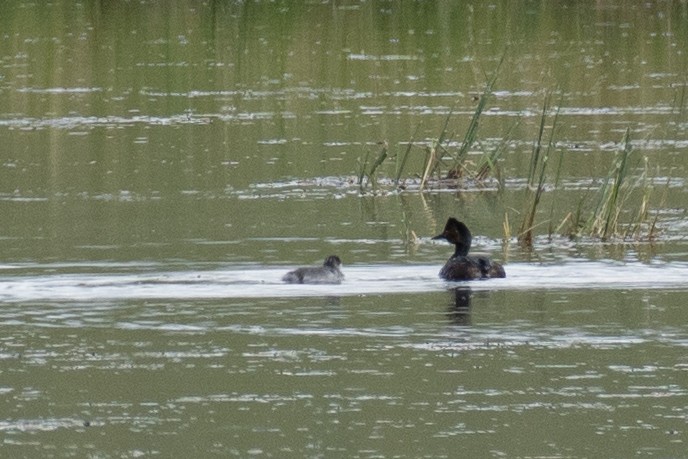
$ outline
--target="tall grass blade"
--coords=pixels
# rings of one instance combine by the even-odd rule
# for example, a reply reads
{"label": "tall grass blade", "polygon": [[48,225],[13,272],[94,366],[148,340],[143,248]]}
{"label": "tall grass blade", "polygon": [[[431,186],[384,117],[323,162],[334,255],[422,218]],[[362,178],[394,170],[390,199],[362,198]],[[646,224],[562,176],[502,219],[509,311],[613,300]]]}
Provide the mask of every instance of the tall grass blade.
{"label": "tall grass blade", "polygon": [[[644,169],[642,180],[643,184],[642,188],[643,190],[643,194],[640,205],[636,214],[635,218],[625,236],[631,236],[635,241],[639,239],[641,235],[643,222],[647,221],[649,210],[650,199],[652,194],[652,189],[647,182],[647,169]],[[647,158],[644,159],[647,166]]]}
{"label": "tall grass blade", "polygon": [[463,163],[468,153],[474,144],[477,138],[478,128],[479,130],[481,116],[493,91],[494,86],[499,75],[499,71],[505,59],[505,52],[500,59],[492,77],[487,83],[485,88],[480,96],[478,103],[465,134],[458,152],[454,156],[452,166],[447,176],[457,176],[463,167]]}
{"label": "tall grass blade", "polygon": [[619,219],[623,206],[623,202],[627,199],[632,188],[631,186],[624,186],[628,170],[628,163],[632,150],[630,138],[630,129],[626,128],[623,139],[624,149],[616,155],[614,162],[603,184],[598,193],[598,198],[594,208],[584,227],[583,233],[606,240],[619,235],[618,230]]}
{"label": "tall grass blade", "polygon": [[503,238],[503,242],[506,246],[511,238],[511,229],[507,212],[506,211],[504,215],[503,226],[503,232],[504,236]]}
{"label": "tall grass blade", "polygon": [[369,181],[371,181],[373,187],[377,187],[377,180],[376,171],[382,164],[387,157],[388,151],[388,144],[386,140],[381,143],[381,148],[375,161],[372,165],[369,174],[368,172]]}
{"label": "tall grass blade", "polygon": [[544,189],[549,153],[553,145],[559,111],[557,108],[552,124],[549,138],[544,147],[545,151],[543,153],[543,140],[545,129],[551,98],[551,93],[548,92],[545,97],[538,131],[538,135],[534,144],[529,168],[528,183],[528,189],[524,217],[519,232],[518,239],[521,245],[532,248],[534,223],[537,210]]}
{"label": "tall grass blade", "polygon": [[426,148],[426,161],[423,174],[421,180],[420,185],[420,189],[423,190],[427,183],[428,178],[436,166],[437,160],[437,149],[435,144],[432,145]]}
{"label": "tall grass blade", "polygon": [[370,150],[366,150],[366,154],[363,161],[358,160],[359,166],[358,184],[361,191],[365,190],[365,185],[364,180],[366,177],[366,170],[370,154]]}
{"label": "tall grass blade", "polygon": [[617,228],[621,207],[619,204],[620,195],[620,191],[626,177],[628,168],[628,159],[632,150],[630,139],[630,128],[627,127],[624,138],[624,149],[617,167],[615,179],[613,184],[609,202],[606,208],[607,209],[603,233],[603,238],[606,239],[611,235],[617,234]]}
{"label": "tall grass blade", "polygon": [[[496,173],[498,179],[501,179],[501,174],[499,174],[498,163],[499,159],[506,150],[508,144],[511,140],[513,131],[520,124],[520,120],[517,120],[511,127],[500,143],[498,147],[489,153],[485,152],[483,155],[482,159],[478,166],[474,177],[476,181],[484,181],[490,173]],[[500,186],[502,185],[501,180],[500,180]]]}
{"label": "tall grass blade", "polygon": [[444,124],[437,139],[433,141],[431,146],[426,149],[428,153],[421,182],[420,189],[424,189],[429,177],[434,174],[440,164],[439,160],[442,155],[439,153],[440,149],[443,153],[447,152],[443,145],[448,142],[451,136],[449,134],[449,124],[457,102],[455,102],[450,109],[444,121]]}
{"label": "tall grass blade", "polygon": [[402,157],[399,160],[399,155],[397,155],[397,167],[395,181],[395,183],[398,187],[400,180],[400,178],[406,165],[409,155],[414,144],[414,140],[420,127],[420,123],[416,128],[410,140],[409,141]]}

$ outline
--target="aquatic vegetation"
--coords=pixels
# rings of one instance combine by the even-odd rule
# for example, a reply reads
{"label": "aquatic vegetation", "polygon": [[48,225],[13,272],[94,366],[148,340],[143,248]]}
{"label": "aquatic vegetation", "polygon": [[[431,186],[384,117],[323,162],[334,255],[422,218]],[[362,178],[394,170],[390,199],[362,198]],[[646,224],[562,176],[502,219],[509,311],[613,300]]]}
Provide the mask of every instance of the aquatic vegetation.
{"label": "aquatic vegetation", "polygon": [[[626,129],[621,144],[599,189],[581,198],[572,209],[561,206],[561,193],[553,193],[549,203],[549,216],[538,223],[543,195],[547,191],[560,192],[560,180],[566,149],[557,147],[556,140],[561,127],[559,121],[561,102],[553,107],[552,98],[557,90],[546,92],[542,106],[528,166],[525,198],[518,225],[509,214],[513,209],[504,210],[503,230],[505,246],[511,240],[513,230],[517,227],[515,238],[522,247],[532,248],[537,228],[546,224],[550,240],[557,234],[571,239],[590,238],[603,241],[653,239],[657,234],[657,215],[651,216],[653,189],[649,161],[645,157],[643,168],[631,163],[633,150],[630,138],[630,128]],[[408,142],[400,145],[400,153],[391,153],[387,141],[379,142],[380,148],[372,161],[373,154],[369,150],[360,162],[357,183],[362,194],[369,185],[376,191],[379,185],[389,190],[457,190],[479,187],[493,176],[499,182],[498,190],[504,190],[505,177],[498,165],[520,120],[514,123],[496,147],[484,148],[479,139],[480,122],[497,77],[497,70],[479,97],[478,102],[461,142],[453,142],[450,128],[454,112],[453,106],[444,119],[437,137],[428,142],[417,142],[418,126]],[[418,148],[425,154],[420,172],[412,175],[406,172],[409,161]],[[395,159],[394,178],[382,176],[388,159]],[[469,159],[469,154],[477,148],[484,153],[477,164]],[[552,160],[557,161],[553,171],[549,171]]]}
{"label": "aquatic vegetation", "polygon": [[[644,166],[640,175],[633,176],[630,171],[638,169],[630,166],[630,162],[633,150],[630,138],[630,129],[626,129],[622,142],[623,148],[616,154],[604,181],[591,200],[587,196],[580,199],[574,210],[568,211],[557,227],[554,227],[555,209],[559,208],[556,198],[552,200],[549,219],[549,236],[560,234],[576,240],[585,237],[604,241],[625,240],[653,239],[657,232],[657,216],[651,218],[650,211],[653,186],[649,174],[650,166],[647,158],[643,158]],[[549,102],[547,97],[542,112],[539,133],[533,148],[528,178],[528,192],[523,217],[517,238],[520,244],[525,247],[532,247],[538,206],[545,188],[547,166],[551,153],[557,117],[556,113],[551,127],[549,139],[544,147],[542,139]],[[563,155],[560,155],[559,163],[551,189],[556,191],[559,187],[559,177]],[[639,193],[643,195],[631,220],[623,221],[623,217],[633,213],[633,207],[637,200],[631,199]],[[505,240],[510,237],[510,224],[506,212],[503,225]]]}
{"label": "aquatic vegetation", "polygon": [[[477,104],[458,148],[453,141],[454,136],[450,128],[454,113],[455,105],[451,107],[436,138],[422,142],[415,140],[419,126],[405,146],[403,152],[390,155],[387,142],[382,142],[383,146],[374,162],[369,166],[371,152],[367,151],[363,159],[359,158],[358,184],[362,193],[369,184],[374,188],[379,184],[377,174],[380,167],[388,157],[396,158],[396,167],[394,183],[397,187],[403,187],[402,177],[409,159],[414,150],[421,150],[425,155],[420,172],[406,176],[409,181],[412,177],[419,177],[419,189],[424,190],[431,186],[453,188],[459,188],[463,179],[469,180],[473,183],[485,182],[491,175],[497,177],[502,184],[502,176],[499,166],[499,160],[505,151],[514,129],[518,125],[518,121],[514,123],[500,144],[494,149],[484,148],[478,139],[478,134],[482,115],[492,94],[504,57],[503,55],[492,76],[487,82],[483,91],[477,98]],[[483,154],[477,166],[467,159],[470,153],[478,145]]]}
{"label": "aquatic vegetation", "polygon": [[486,149],[482,149],[484,153],[477,167],[474,177],[476,181],[481,182],[485,180],[492,174],[498,181],[500,185],[500,188],[503,188],[504,181],[504,177],[499,166],[498,162],[512,138],[515,128],[521,123],[518,119],[511,127],[498,146],[498,147],[490,151]]}
{"label": "aquatic vegetation", "polygon": [[396,168],[395,185],[399,186],[401,176],[409,158],[409,154],[413,147],[413,142],[418,130],[418,126],[411,139],[407,144],[406,148],[404,151],[403,155],[394,155],[397,161]]}
{"label": "aquatic vegetation", "polygon": [[[603,184],[597,193],[592,210],[585,219],[582,214],[583,200],[579,204],[578,208],[572,219],[572,226],[569,236],[574,237],[586,236],[598,238],[602,240],[619,239],[640,239],[643,234],[643,228],[647,228],[647,238],[652,239],[656,233],[657,217],[650,222],[649,206],[653,188],[649,175],[649,162],[647,158],[643,158],[644,166],[640,175],[634,177],[629,174],[629,164],[633,150],[630,138],[630,129],[626,128],[622,142],[624,148],[616,154],[608,174]],[[638,190],[643,193],[634,218],[629,222],[622,224],[621,219],[622,215],[631,211],[628,207],[632,194]]]}
{"label": "aquatic vegetation", "polygon": [[543,139],[545,134],[546,122],[550,109],[551,93],[547,93],[542,109],[537,137],[533,145],[529,169],[527,187],[528,191],[523,214],[523,219],[521,223],[517,239],[521,245],[531,247],[533,240],[533,232],[537,210],[544,189],[547,167],[551,151],[553,147],[553,142],[559,110],[556,110],[550,131],[548,140],[543,145]]}
{"label": "aquatic vegetation", "polygon": [[459,149],[452,157],[453,162],[446,177],[461,176],[461,171],[465,169],[465,161],[469,151],[477,141],[477,137],[481,116],[487,104],[489,98],[492,94],[499,70],[504,60],[504,55],[498,64],[493,76],[487,83],[483,92],[479,97],[478,103],[464,136],[463,140]]}
{"label": "aquatic vegetation", "polygon": [[629,196],[632,187],[627,180],[628,172],[628,162],[632,149],[630,141],[630,131],[627,127],[623,139],[624,149],[617,154],[608,175],[599,191],[595,205],[591,214],[581,227],[582,233],[601,238],[603,240],[613,236],[619,235],[619,219],[624,203]]}
{"label": "aquatic vegetation", "polygon": [[369,170],[366,170],[370,154],[370,151],[367,151],[365,158],[362,163],[359,160],[360,168],[358,178],[358,183],[362,192],[364,190],[366,185],[371,184],[375,189],[377,186],[377,172],[379,168],[387,158],[389,149],[387,141],[384,141],[379,143],[381,147],[375,160],[372,164]]}
{"label": "aquatic vegetation", "polygon": [[[451,137],[448,131],[449,125],[453,112],[453,107],[446,118],[442,129],[438,137],[426,149],[427,154],[421,182],[421,189],[425,188],[432,174],[438,174],[443,158],[447,158],[450,163],[444,176],[444,180],[457,180],[467,176],[477,182],[484,181],[490,173],[499,174],[497,161],[503,152],[509,135],[505,137],[501,145],[493,151],[483,150],[483,158],[476,169],[470,168],[467,159],[469,153],[478,142],[478,134],[481,118],[491,95],[504,59],[504,54],[498,63],[493,75],[486,85],[483,91],[478,97],[478,102],[460,145],[456,150],[449,148],[448,141]],[[509,132],[513,131],[513,127]]]}

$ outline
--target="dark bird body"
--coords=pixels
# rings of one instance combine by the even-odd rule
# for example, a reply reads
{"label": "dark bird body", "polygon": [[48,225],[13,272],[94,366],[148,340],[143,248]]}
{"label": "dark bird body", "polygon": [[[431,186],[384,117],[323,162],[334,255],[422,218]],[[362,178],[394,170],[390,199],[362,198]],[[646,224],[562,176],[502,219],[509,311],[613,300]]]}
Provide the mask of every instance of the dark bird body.
{"label": "dark bird body", "polygon": [[449,218],[442,233],[432,239],[443,239],[455,245],[455,251],[453,255],[446,263],[438,275],[443,279],[453,281],[495,278],[503,278],[507,276],[502,265],[492,261],[486,256],[468,254],[471,246],[472,236],[467,226],[454,218]]}

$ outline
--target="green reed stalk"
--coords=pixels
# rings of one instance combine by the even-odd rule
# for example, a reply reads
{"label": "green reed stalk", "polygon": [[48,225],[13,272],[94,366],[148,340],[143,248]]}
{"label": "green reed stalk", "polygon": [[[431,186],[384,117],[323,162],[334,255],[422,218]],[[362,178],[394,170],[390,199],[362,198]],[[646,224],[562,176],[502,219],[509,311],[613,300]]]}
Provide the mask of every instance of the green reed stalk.
{"label": "green reed stalk", "polygon": [[652,193],[652,188],[650,185],[648,177],[649,168],[648,163],[648,158],[644,156],[644,167],[641,176],[638,180],[639,183],[642,182],[642,186],[643,194],[641,199],[641,203],[634,219],[630,226],[624,235],[624,239],[629,236],[636,240],[640,238],[643,223],[647,221],[649,214],[649,206]]}
{"label": "green reed stalk", "polygon": [[[558,233],[561,229],[564,223],[563,220],[556,229],[553,228],[554,216],[555,203],[553,199],[550,209],[549,228],[549,235],[550,239],[555,232]],[[564,155],[564,151],[560,151],[559,158],[555,175],[553,188],[558,190],[560,181]]]}
{"label": "green reed stalk", "polygon": [[[497,173],[496,175],[500,177],[498,166],[498,160],[506,150],[508,144],[511,140],[513,131],[520,124],[520,120],[517,120],[511,127],[497,148],[490,152],[485,152],[478,166],[474,177],[476,181],[484,181],[490,173]],[[500,181],[500,187],[502,184],[500,179]]]}
{"label": "green reed stalk", "polygon": [[395,183],[398,187],[400,180],[400,178],[406,165],[410,152],[414,144],[414,140],[421,125],[419,124],[413,134],[407,145],[407,147],[404,152],[403,156],[396,155],[397,161]]}
{"label": "green reed stalk", "polygon": [[[647,236],[648,240],[653,240],[656,236],[658,232],[657,223],[659,216],[660,215],[656,214],[650,225]],[[658,205],[661,208],[666,207],[666,203],[670,189],[670,183],[672,178],[668,177],[664,188],[664,192],[663,192]]]}
{"label": "green reed stalk", "polygon": [[358,182],[360,191],[363,191],[365,187],[364,179],[366,178],[366,169],[370,155],[370,151],[366,149],[366,154],[363,161],[361,163],[360,156],[358,160],[359,166]]}
{"label": "green reed stalk", "polygon": [[511,227],[509,222],[508,213],[506,212],[504,213],[503,228],[503,243],[504,245],[508,244],[510,239],[511,239]]}
{"label": "green reed stalk", "polygon": [[487,105],[488,97],[491,93],[492,86],[494,79],[489,83],[484,92],[480,96],[479,100],[463,139],[461,146],[456,154],[454,158],[454,168],[458,168],[465,158],[468,152],[475,142],[480,122],[480,118],[485,107]]}
{"label": "green reed stalk", "polygon": [[375,161],[372,165],[370,171],[368,175],[369,179],[373,187],[377,187],[377,176],[376,174],[377,170],[382,164],[387,157],[388,153],[388,142],[384,140],[381,144],[381,148]]}
{"label": "green reed stalk", "polygon": [[547,166],[551,149],[553,145],[559,110],[556,110],[552,124],[549,138],[545,144],[543,140],[545,129],[547,116],[549,109],[551,98],[551,93],[547,93],[543,106],[538,133],[532,152],[528,178],[528,197],[526,200],[526,208],[519,232],[518,240],[521,245],[528,247],[532,247],[533,239],[533,232],[536,213],[543,192]]}
{"label": "green reed stalk", "polygon": [[583,207],[586,197],[580,199],[576,208],[575,212],[569,212],[564,220],[560,225],[558,231],[562,228],[566,220],[570,220],[570,229],[565,235],[569,237],[570,239],[574,239],[581,236],[582,229],[584,225],[582,218],[583,218]]}
{"label": "green reed stalk", "polygon": [[370,159],[370,151],[366,149],[366,154],[363,162],[359,161],[360,169],[359,167],[358,182],[360,190],[361,191],[365,190],[366,186],[369,184],[376,188],[377,184],[377,170],[382,164],[387,157],[388,151],[388,145],[387,140],[379,143],[381,145],[381,149],[376,159],[373,163],[368,171],[366,170]]}
{"label": "green reed stalk", "polygon": [[499,75],[499,71],[505,59],[505,54],[503,54],[492,77],[487,83],[485,88],[479,99],[478,103],[465,134],[461,145],[453,159],[453,164],[448,173],[448,176],[460,176],[464,165],[465,158],[477,139],[477,134],[479,129],[481,116],[493,91],[494,86]]}
{"label": "green reed stalk", "polygon": [[[648,222],[653,188],[652,182],[649,178],[650,172],[649,162],[646,156],[643,160],[644,164],[642,173],[632,181],[629,176],[630,161],[633,150],[630,138],[630,129],[626,129],[622,142],[624,146],[616,155],[605,180],[603,184],[597,192],[597,197],[592,210],[587,218],[583,222],[582,212],[585,202],[585,197],[579,201],[577,212],[571,219],[573,228],[570,233],[570,237],[588,236],[607,240],[617,238],[639,240],[642,236],[643,228],[647,228],[647,236],[649,240],[655,236],[657,229],[657,215],[652,222]],[[637,189],[642,190],[641,202],[632,220],[626,225],[621,225],[621,216],[626,208],[626,204],[633,193]]]}
{"label": "green reed stalk", "polygon": [[623,152],[617,154],[611,169],[602,187],[599,192],[599,197],[592,213],[584,227],[584,233],[606,240],[611,237],[618,235],[618,227],[619,219],[622,209],[622,204],[628,196],[628,192],[630,192],[630,187],[623,187],[628,191],[624,194],[621,193],[628,171],[628,162],[632,149],[630,138],[630,130],[628,127],[625,132],[623,142],[624,146]]}
{"label": "green reed stalk", "polygon": [[624,141],[624,148],[620,163],[619,163],[610,198],[607,208],[607,215],[605,221],[603,237],[606,238],[617,233],[618,224],[623,202],[626,196],[620,194],[628,171],[628,159],[632,150],[630,139],[630,128],[627,128]]}
{"label": "green reed stalk", "polygon": [[428,178],[434,170],[438,162],[437,157],[437,145],[434,141],[433,144],[426,148],[426,159],[424,167],[424,171],[421,179],[420,186],[420,190],[424,189],[427,182]]}
{"label": "green reed stalk", "polygon": [[440,163],[439,160],[440,156],[437,151],[441,149],[446,152],[443,145],[449,137],[448,126],[454,111],[455,104],[450,109],[448,115],[445,117],[444,124],[437,139],[433,141],[429,147],[426,147],[426,160],[424,164],[422,178],[421,177],[420,190],[424,189],[430,176],[435,172]]}

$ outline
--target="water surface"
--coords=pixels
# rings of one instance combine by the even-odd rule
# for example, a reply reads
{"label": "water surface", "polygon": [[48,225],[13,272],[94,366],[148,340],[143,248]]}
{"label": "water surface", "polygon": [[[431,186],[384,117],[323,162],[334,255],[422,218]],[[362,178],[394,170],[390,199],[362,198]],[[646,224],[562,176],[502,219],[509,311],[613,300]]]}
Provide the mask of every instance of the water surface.
{"label": "water surface", "polygon": [[[326,2],[278,5],[267,2],[16,2],[3,4],[0,22],[0,359],[3,451],[9,456],[74,457],[208,456],[265,457],[684,457],[686,447],[687,248],[686,197],[688,7],[683,1],[574,3],[500,2]],[[570,239],[555,230],[569,213],[588,209],[605,181],[627,128],[633,150],[628,171],[635,185],[621,218],[627,223],[648,198],[649,217],[639,238],[628,240]],[[482,183],[436,181],[422,193],[419,188],[427,146],[437,139],[448,116],[446,148],[459,148],[483,88],[504,58],[467,165],[479,163],[482,153],[503,146],[499,174]],[[507,279],[447,284],[436,277],[452,248],[429,242],[450,215],[466,221],[474,234],[474,247],[505,263]],[[558,115],[550,168],[538,214],[534,248],[522,248],[514,240],[524,207],[530,158],[547,92]],[[281,275],[297,266],[320,264],[331,253],[343,258],[346,282],[332,286],[295,286],[281,283]],[[357,180],[366,154],[374,158],[385,140],[391,155],[378,170],[378,186],[361,189]],[[398,158],[412,138],[415,143],[397,185]]]}

